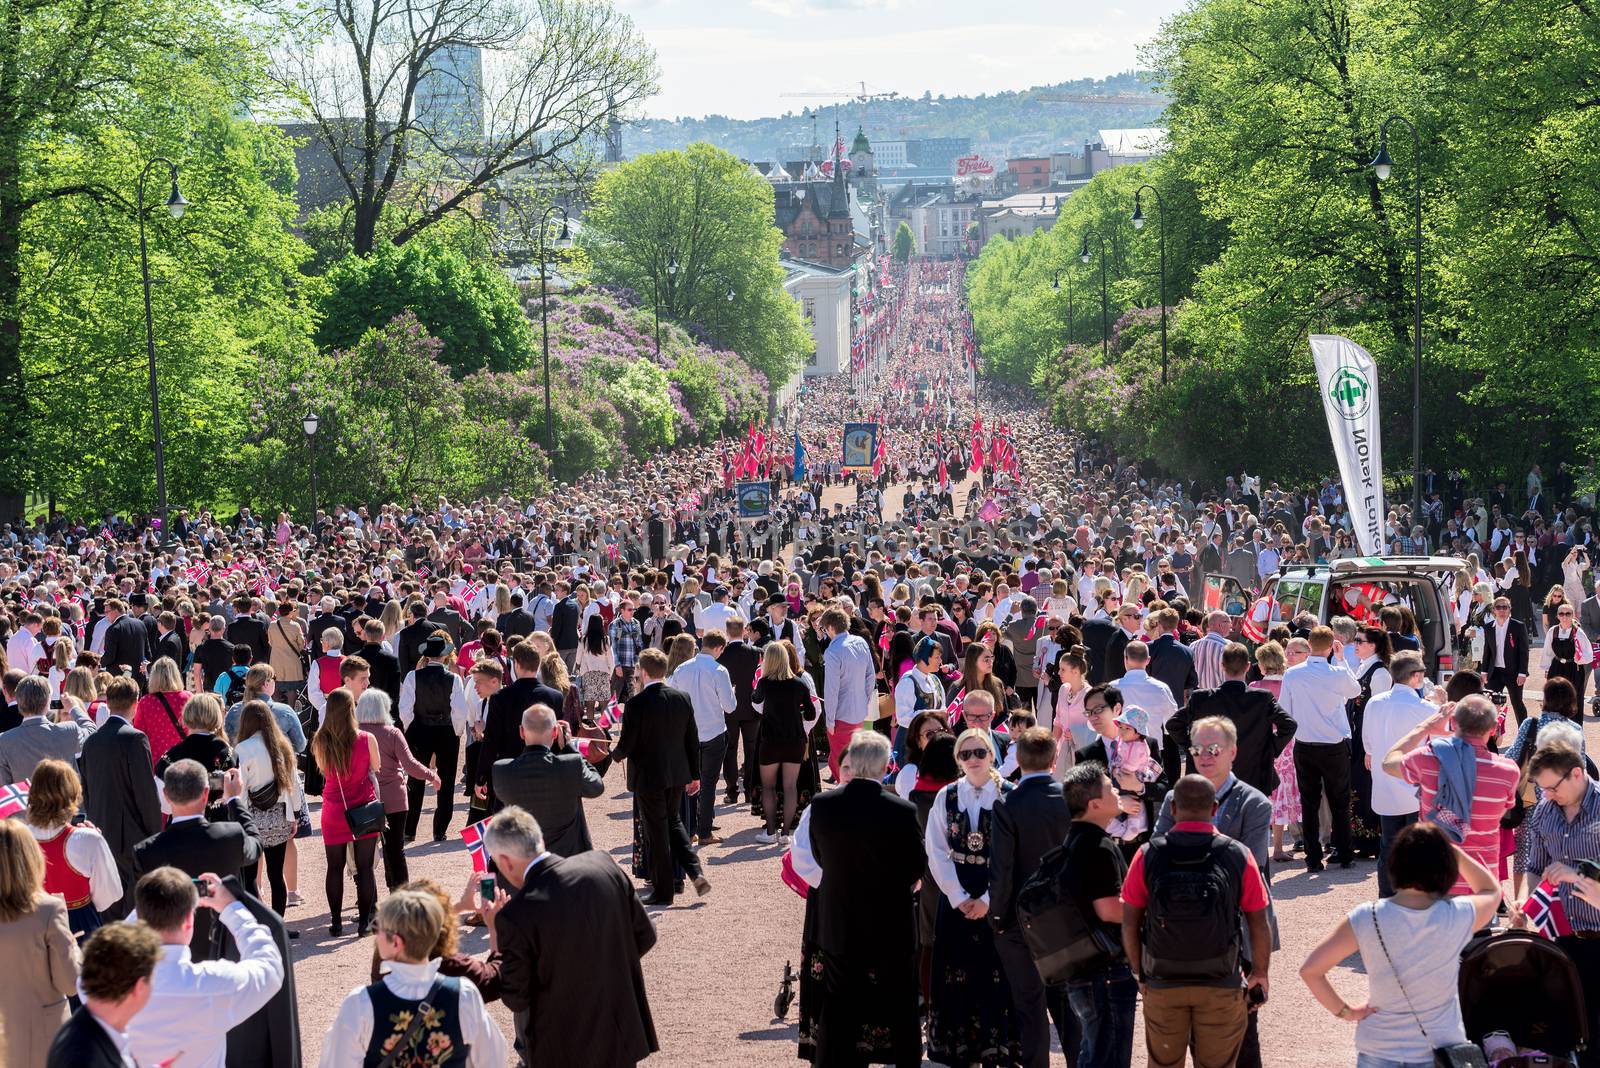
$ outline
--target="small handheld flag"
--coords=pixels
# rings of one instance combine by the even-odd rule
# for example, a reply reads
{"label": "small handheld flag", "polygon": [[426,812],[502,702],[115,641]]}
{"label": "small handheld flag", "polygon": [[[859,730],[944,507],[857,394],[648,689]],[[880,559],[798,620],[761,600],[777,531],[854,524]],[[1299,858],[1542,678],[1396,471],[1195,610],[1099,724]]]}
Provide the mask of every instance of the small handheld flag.
{"label": "small handheld flag", "polygon": [[0,819],[25,814],[27,810],[30,780],[22,780],[15,783],[0,787]]}
{"label": "small handheld flag", "polygon": [[1548,881],[1542,881],[1532,892],[1523,905],[1522,911],[1532,923],[1534,930],[1545,938],[1553,940],[1558,937],[1572,934],[1572,929],[1559,896],[1559,888]]}
{"label": "small handheld flag", "polygon": [[461,830],[461,837],[469,852],[473,871],[479,873],[488,873],[488,855],[483,836],[490,821],[486,819]]}

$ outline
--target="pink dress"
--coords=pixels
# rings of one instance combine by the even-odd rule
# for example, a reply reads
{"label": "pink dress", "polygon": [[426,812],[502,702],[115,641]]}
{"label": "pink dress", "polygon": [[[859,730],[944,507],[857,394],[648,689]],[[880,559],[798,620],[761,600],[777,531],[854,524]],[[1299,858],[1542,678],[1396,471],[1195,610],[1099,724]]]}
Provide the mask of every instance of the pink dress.
{"label": "pink dress", "polygon": [[[1281,781],[1271,796],[1271,823],[1280,826],[1299,822],[1301,818],[1301,800],[1293,760],[1294,743],[1292,739],[1275,761],[1273,768]],[[1276,700],[1279,696],[1282,677],[1277,676],[1250,683],[1251,688],[1270,692]]]}
{"label": "pink dress", "polygon": [[[345,818],[346,807],[353,809],[376,799],[376,790],[371,773],[369,748],[372,735],[365,731],[358,731],[354,743],[350,768],[338,775],[331,769],[323,769],[327,781],[322,797],[321,822],[324,844],[334,846],[347,844],[354,840]],[[378,831],[365,837],[378,838]]]}

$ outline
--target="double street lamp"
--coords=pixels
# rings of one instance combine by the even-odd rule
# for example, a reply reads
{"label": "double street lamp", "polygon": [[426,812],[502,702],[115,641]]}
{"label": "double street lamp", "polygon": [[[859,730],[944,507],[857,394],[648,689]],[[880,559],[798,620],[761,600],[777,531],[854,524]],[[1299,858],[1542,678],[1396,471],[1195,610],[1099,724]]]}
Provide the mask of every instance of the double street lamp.
{"label": "double street lamp", "polygon": [[1393,163],[1388,151],[1388,130],[1391,123],[1398,121],[1410,131],[1413,139],[1414,188],[1413,193],[1414,223],[1414,334],[1413,399],[1413,480],[1412,525],[1422,522],[1420,446],[1421,442],[1421,418],[1420,385],[1422,361],[1422,247],[1421,166],[1420,136],[1416,126],[1403,116],[1396,114],[1386,119],[1380,128],[1380,146],[1370,165],[1381,183],[1391,176]]}
{"label": "double street lamp", "polygon": [[178,186],[178,165],[164,157],[156,156],[145,165],[138,182],[136,212],[139,224],[139,242],[147,349],[149,388],[151,407],[158,511],[163,541],[171,537],[168,521],[168,502],[165,483],[164,458],[164,441],[161,428],[159,394],[151,296],[151,285],[148,258],[144,204],[146,183],[157,162],[168,166],[171,187],[166,207],[173,220],[181,219],[188,205]]}
{"label": "double street lamp", "polygon": [[1158,189],[1149,184],[1144,184],[1136,191],[1135,204],[1131,220],[1135,230],[1142,230],[1145,220],[1142,212],[1141,197],[1143,191],[1148,190],[1155,196],[1159,210],[1160,286],[1161,322],[1162,384],[1167,385],[1168,374],[1167,300],[1165,287],[1166,275],[1165,234],[1165,210],[1164,201]]}
{"label": "double street lamp", "polygon": [[[1073,327],[1073,292],[1071,275],[1068,271],[1067,276],[1068,310],[1067,322],[1068,344],[1074,344]],[[1062,269],[1055,269],[1052,286],[1053,290],[1059,291],[1061,286],[1061,278],[1063,273]]]}
{"label": "double street lamp", "polygon": [[1089,237],[1093,236],[1099,244],[1099,251],[1102,297],[1102,340],[1103,362],[1109,363],[1109,351],[1108,300],[1105,247],[1103,237],[1097,230],[1091,229],[1085,233],[1080,253],[1080,261],[1087,265],[1090,261]]}
{"label": "double street lamp", "polygon": [[[569,239],[570,223],[568,212],[563,205],[551,204],[539,216],[539,252],[541,301],[540,305],[543,340],[543,384],[547,455],[553,464],[556,450],[556,433],[553,421],[551,391],[547,280],[548,264],[546,241],[551,213],[558,210],[561,214],[562,225],[558,240],[565,241]],[[657,333],[657,352],[659,355],[659,327]]]}

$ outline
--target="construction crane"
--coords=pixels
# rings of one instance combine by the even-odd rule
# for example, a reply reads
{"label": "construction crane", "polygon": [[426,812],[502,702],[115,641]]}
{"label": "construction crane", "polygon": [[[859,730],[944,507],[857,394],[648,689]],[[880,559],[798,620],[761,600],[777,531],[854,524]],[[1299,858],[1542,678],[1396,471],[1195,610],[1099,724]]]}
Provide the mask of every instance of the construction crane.
{"label": "construction crane", "polygon": [[867,108],[869,103],[881,100],[891,100],[900,98],[900,94],[896,91],[876,93],[868,93],[866,85],[862,80],[859,92],[849,90],[835,91],[810,91],[781,93],[780,97],[795,98],[808,98],[853,101],[861,105],[860,123],[864,130],[867,120]]}
{"label": "construction crane", "polygon": [[1129,94],[1101,95],[1059,94],[1041,94],[1030,98],[1035,101],[1053,103],[1094,104],[1117,107],[1137,107],[1164,106],[1168,103],[1167,99],[1151,95]]}

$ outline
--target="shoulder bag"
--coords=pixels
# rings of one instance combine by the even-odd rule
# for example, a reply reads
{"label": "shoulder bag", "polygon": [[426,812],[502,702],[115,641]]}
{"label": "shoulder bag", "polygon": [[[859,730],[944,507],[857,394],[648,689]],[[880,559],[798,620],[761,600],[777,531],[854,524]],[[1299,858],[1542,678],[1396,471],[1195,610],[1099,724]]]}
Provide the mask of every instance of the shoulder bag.
{"label": "shoulder bag", "polygon": [[187,738],[187,732],[177,715],[171,709],[169,701],[165,692],[157,692],[152,695],[157,698],[170,722],[180,739]]}
{"label": "shoulder bag", "polygon": [[311,667],[311,656],[304,648],[298,648],[285,631],[280,617],[274,621],[274,626],[291,651],[297,655],[301,666],[303,679],[309,679]]}
{"label": "shoulder bag", "polygon": [[[1434,1063],[1437,1068],[1488,1068],[1487,1061],[1480,1047],[1469,1041],[1434,1048]],[[1407,1003],[1408,1008],[1424,1037],[1431,1044],[1432,1040],[1417,1013],[1384,942],[1376,910],[1376,903],[1369,906],[1374,927],[1384,956]]]}
{"label": "shoulder bag", "polygon": [[353,807],[348,805],[342,783],[342,776],[335,775],[334,780],[338,787],[347,826],[354,838],[360,838],[383,831],[385,815],[374,777],[374,788],[375,796],[372,801]]}

